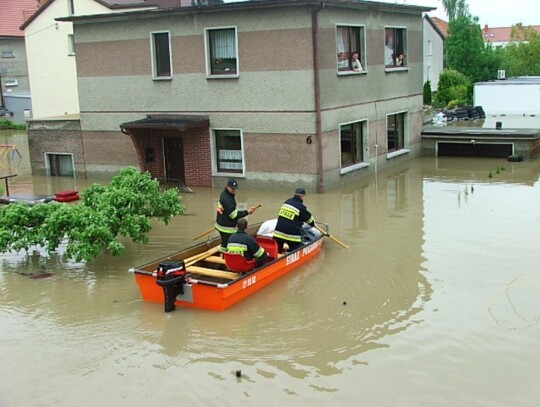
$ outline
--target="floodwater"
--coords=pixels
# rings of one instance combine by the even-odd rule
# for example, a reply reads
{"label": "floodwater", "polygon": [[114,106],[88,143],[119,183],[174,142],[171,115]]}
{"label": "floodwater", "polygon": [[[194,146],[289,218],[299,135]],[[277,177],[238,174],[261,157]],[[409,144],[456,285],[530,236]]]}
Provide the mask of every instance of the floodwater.
{"label": "floodwater", "polygon": [[[212,226],[216,202],[221,189],[196,189],[194,194],[182,194],[188,212],[167,225],[155,224],[148,245],[127,244],[127,252],[119,258],[104,255],[90,263],[61,262],[59,256],[42,256],[38,253],[0,254],[0,406],[141,406],[154,405],[224,407],[243,405],[272,406],[536,406],[540,397],[540,161],[513,163],[494,159],[422,158],[322,195],[306,195],[306,204],[318,220],[330,224],[330,233],[351,247],[346,250],[327,238],[322,252],[313,262],[298,269],[244,301],[222,313],[178,308],[172,313],[163,313],[163,305],[142,302],[133,276],[127,270],[191,244],[192,238]],[[89,180],[19,176],[10,181],[11,193],[53,193],[62,189],[84,189]],[[253,222],[272,218],[288,194],[240,189],[236,199],[243,208],[259,203],[263,206],[249,218]],[[44,269],[55,274],[51,277],[37,280],[18,273],[37,273]]]}

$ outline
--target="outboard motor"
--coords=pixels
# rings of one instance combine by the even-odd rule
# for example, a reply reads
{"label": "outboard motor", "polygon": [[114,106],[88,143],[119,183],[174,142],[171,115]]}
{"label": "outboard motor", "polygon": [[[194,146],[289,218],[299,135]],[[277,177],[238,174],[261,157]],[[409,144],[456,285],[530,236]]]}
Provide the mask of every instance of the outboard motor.
{"label": "outboard motor", "polygon": [[157,270],[157,278],[156,283],[163,288],[164,294],[164,300],[165,312],[170,312],[175,310],[175,304],[176,296],[184,293],[184,286],[186,273],[184,261],[167,261],[159,264]]}

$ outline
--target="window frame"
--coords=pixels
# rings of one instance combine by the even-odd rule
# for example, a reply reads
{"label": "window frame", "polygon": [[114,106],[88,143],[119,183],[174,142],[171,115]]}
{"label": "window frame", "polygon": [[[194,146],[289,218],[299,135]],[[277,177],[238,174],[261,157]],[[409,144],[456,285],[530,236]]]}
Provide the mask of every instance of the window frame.
{"label": "window frame", "polygon": [[[368,132],[369,126],[369,122],[367,118],[363,118],[363,119],[346,122],[339,124],[339,146],[340,174],[344,174],[353,171],[370,166],[369,165],[369,137]],[[360,149],[361,155],[361,161],[355,161],[353,157],[353,163],[343,167],[342,135],[342,127],[357,124],[360,126],[361,138],[361,145]],[[352,141],[350,142],[354,145],[356,144]],[[353,129],[353,135],[354,133],[354,127]]]}
{"label": "window frame", "polygon": [[[245,155],[245,151],[243,139],[243,133],[242,129],[238,128],[213,128],[212,131],[211,147],[212,159],[212,172],[213,176],[234,177],[245,177],[246,168]],[[240,139],[240,150],[242,163],[241,164],[242,168],[237,171],[228,171],[220,169],[219,160],[219,152],[217,146],[217,138],[219,132],[237,132]]]}
{"label": "window frame", "polygon": [[[409,115],[407,110],[403,110],[386,114],[386,139],[387,159],[395,157],[404,154],[411,152],[408,147],[409,145]],[[402,114],[403,118],[402,130],[403,132],[402,140],[401,141],[403,145],[398,148],[389,149],[389,138],[388,136],[389,130],[389,120],[390,116],[397,116]]]}
{"label": "window frame", "polygon": [[[59,152],[45,152],[44,155],[45,167],[47,176],[59,176],[74,177],[76,172],[74,157],[73,153]],[[66,156],[71,158],[71,174],[52,174],[53,170],[50,160],[57,156]],[[60,169],[55,169],[58,170]]]}
{"label": "window frame", "polygon": [[[238,78],[240,74],[239,52],[238,41],[238,30],[237,26],[219,26],[215,27],[208,27],[204,29],[205,58],[206,70],[206,75],[207,79],[231,79]],[[212,58],[213,60],[211,42],[212,32],[221,30],[223,31],[228,30],[234,30],[234,42],[236,62],[235,65],[237,70],[223,71],[221,73],[213,70]]]}
{"label": "window frame", "polygon": [[432,40],[428,40],[427,43],[427,56],[432,56],[433,54],[433,44]]}
{"label": "window frame", "polygon": [[0,51],[0,57],[3,58],[7,58],[5,59],[11,58],[15,58],[15,55],[14,50],[7,49]]}
{"label": "window frame", "polygon": [[[384,40],[383,44],[384,60],[385,71],[408,70],[409,65],[408,64],[408,32],[407,27],[397,26],[384,26]],[[387,41],[388,37],[387,32],[388,30],[392,30],[393,36],[394,39],[397,38],[396,32],[397,34],[398,30],[401,34],[401,47],[397,44],[397,40],[393,40],[396,44],[392,44],[392,55],[398,54],[404,54],[403,65],[396,64],[395,58],[391,56],[393,63],[388,65],[388,60],[387,49],[390,49],[387,45]]]}
{"label": "window frame", "polygon": [[[172,48],[171,33],[167,29],[162,31],[154,31],[150,32],[151,57],[152,65],[152,80],[172,80],[173,76],[172,52]],[[160,66],[158,66],[159,62],[158,51],[156,44],[156,35],[166,34],[168,41],[168,50],[169,70],[168,75],[163,75],[158,72],[158,70],[162,70]]]}
{"label": "window frame", "polygon": [[69,34],[67,35],[68,39],[68,56],[73,56],[76,54],[75,45],[75,41],[74,34]]}
{"label": "window frame", "polygon": [[[336,62],[336,68],[338,76],[345,76],[350,75],[365,74],[367,73],[366,48],[366,44],[365,25],[355,24],[335,23],[335,30],[336,59],[342,51],[340,51],[339,41],[338,41],[340,29],[345,28],[349,28],[349,36],[352,29],[358,30],[356,40],[360,49],[356,50],[349,50],[350,54],[348,60],[349,63],[347,68],[340,69]],[[359,53],[359,59],[362,66],[362,71],[353,71],[350,63],[352,55],[355,51]],[[351,40],[349,39],[348,47],[351,48]]]}

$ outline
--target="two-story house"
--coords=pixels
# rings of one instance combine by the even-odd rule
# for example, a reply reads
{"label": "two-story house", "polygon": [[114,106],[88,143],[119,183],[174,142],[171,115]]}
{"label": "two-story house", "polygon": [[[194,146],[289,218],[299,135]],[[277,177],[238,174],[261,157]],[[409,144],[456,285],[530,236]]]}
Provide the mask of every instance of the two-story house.
{"label": "two-story house", "polygon": [[431,17],[426,14],[424,17],[424,83],[430,81],[432,91],[437,91],[438,87],[439,77],[444,68],[444,42],[447,36],[447,22],[436,17]]}
{"label": "two-story house", "polygon": [[[298,184],[319,192],[419,155],[422,123],[423,50],[423,13],[432,8],[407,5],[348,0],[306,1],[280,0],[247,2],[59,18],[59,22],[72,22],[77,53],[77,69],[81,123],[80,135],[74,129],[69,143],[55,144],[55,152],[45,150],[45,157],[68,161],[75,172],[116,170],[126,165],[136,165],[162,180],[178,180],[190,186],[222,185],[224,178],[234,176],[244,185],[253,188],[289,189]],[[33,151],[42,151],[53,143],[45,137],[35,137]],[[36,154],[31,158],[35,168],[47,168],[47,158]]]}

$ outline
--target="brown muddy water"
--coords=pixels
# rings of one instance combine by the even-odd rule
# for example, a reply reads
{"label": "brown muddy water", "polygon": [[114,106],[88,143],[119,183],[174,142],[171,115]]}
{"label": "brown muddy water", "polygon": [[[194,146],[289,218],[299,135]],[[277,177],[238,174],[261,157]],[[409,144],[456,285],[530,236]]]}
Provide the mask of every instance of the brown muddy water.
{"label": "brown muddy water", "polygon": [[[178,309],[164,314],[162,305],[142,302],[134,278],[127,270],[191,244],[191,239],[211,226],[220,189],[198,189],[182,196],[188,212],[167,226],[155,224],[148,245],[127,244],[127,253],[119,258],[104,255],[90,264],[58,261],[60,257],[18,253],[0,254],[0,406],[142,406],[153,405],[222,407],[244,405],[271,406],[536,406],[540,397],[540,161],[513,163],[495,159],[423,158],[321,195],[306,195],[306,204],[318,220],[329,223],[333,235],[351,246],[346,250],[327,239],[322,252],[311,264],[305,265],[225,312]],[[63,189],[83,189],[91,180],[19,176],[10,183],[12,192],[53,193]],[[241,206],[264,205],[249,219],[253,222],[275,217],[279,206],[290,194],[240,189],[236,198]],[[39,272],[43,268],[55,274],[51,277],[37,280],[17,273]]]}

